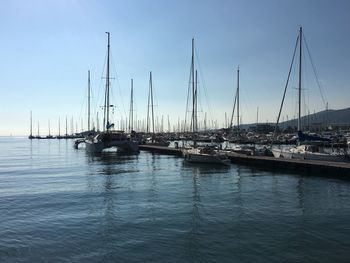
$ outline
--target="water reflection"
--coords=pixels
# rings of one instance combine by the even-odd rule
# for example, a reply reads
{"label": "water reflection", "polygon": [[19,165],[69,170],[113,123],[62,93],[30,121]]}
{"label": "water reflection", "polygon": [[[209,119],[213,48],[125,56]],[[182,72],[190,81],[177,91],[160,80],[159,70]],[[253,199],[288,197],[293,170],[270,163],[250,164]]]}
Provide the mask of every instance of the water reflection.
{"label": "water reflection", "polygon": [[236,187],[238,193],[242,192],[241,191],[241,167],[237,167],[234,171],[233,182]]}
{"label": "water reflection", "polygon": [[159,161],[159,155],[152,154],[151,157],[151,168],[152,168],[151,172],[150,191],[152,194],[156,194],[157,192],[157,185],[156,174],[155,172],[157,169],[156,161],[160,162]]}
{"label": "water reflection", "polygon": [[115,226],[119,223],[117,219],[118,215],[117,213],[118,211],[117,205],[118,197],[118,191],[114,190],[117,188],[117,184],[113,169],[108,165],[104,170],[104,181],[103,186],[104,192],[101,193],[103,197],[104,214],[103,219],[103,226],[104,226],[102,234],[102,239],[105,244],[109,244],[112,239],[113,241],[113,234]]}
{"label": "water reflection", "polygon": [[242,194],[242,169],[241,167],[237,167],[234,171],[233,180],[233,188],[231,192],[232,196],[232,204],[234,208],[234,209],[233,213],[239,218],[243,216],[244,212],[243,208],[244,206],[244,204]]}
{"label": "water reflection", "polygon": [[124,164],[130,162],[136,158],[134,157],[120,155],[115,152],[103,152],[99,154],[90,154],[86,153],[85,156],[90,168],[88,172],[88,187],[92,193],[96,192],[93,202],[95,207],[90,208],[95,212],[102,211],[103,215],[100,222],[101,226],[101,238],[106,245],[109,247],[110,241],[114,239],[114,234],[116,226],[120,223],[120,218],[118,205],[119,191],[122,187],[118,175],[125,172]]}
{"label": "water reflection", "polygon": [[192,182],[192,207],[191,216],[190,229],[188,234],[189,236],[189,253],[193,255],[196,255],[196,253],[199,253],[200,249],[199,241],[201,240],[200,235],[201,220],[200,207],[201,203],[200,192],[200,178],[201,172],[199,168],[201,166],[196,166],[198,167],[193,167]]}
{"label": "water reflection", "polygon": [[[348,181],[326,178],[301,176],[296,173],[260,171],[234,164],[230,168],[185,164],[179,158],[141,153],[139,157],[105,153],[98,156],[88,156],[84,151],[74,150],[70,141],[51,141],[51,151],[48,157],[47,141],[34,140],[29,143],[22,140],[15,142],[8,140],[8,144],[0,142],[2,149],[0,164],[1,171],[0,190],[0,208],[3,232],[1,258],[5,261],[38,261],[38,257],[53,261],[59,258],[63,261],[111,261],[198,262],[228,262],[232,261],[243,262],[269,261],[275,262],[282,258],[289,262],[294,262],[304,258],[310,261],[339,262],[348,259],[349,230],[350,186]],[[35,170],[28,172],[30,152]],[[22,248],[30,248],[34,251],[40,251],[39,255],[30,252]],[[47,192],[34,192],[43,187]],[[23,162],[23,170],[18,167]],[[23,155],[23,143],[26,151]]]}
{"label": "water reflection", "polygon": [[145,171],[144,176],[147,178],[144,178],[148,181],[145,183],[146,199],[147,208],[149,215],[147,216],[149,221],[150,220],[154,222],[155,222],[159,216],[159,213],[157,208],[157,204],[159,204],[158,185],[157,174],[157,170],[160,170],[159,165],[160,167],[159,160],[159,155],[153,154],[147,154],[147,158],[146,159],[147,161],[146,166],[149,168]]}
{"label": "water reflection", "polygon": [[302,214],[306,213],[305,212],[304,201],[305,196],[304,195],[304,181],[303,177],[299,177],[299,179],[297,181],[297,186],[296,188],[297,192],[298,204],[298,208],[301,209]]}
{"label": "water reflection", "polygon": [[115,152],[105,151],[107,152],[93,153],[85,152],[85,154],[88,164],[93,164],[100,163],[104,165],[108,165],[121,164],[129,162],[138,159],[138,155],[130,154],[130,155],[118,153],[119,152]]}
{"label": "water reflection", "polygon": [[189,163],[185,161],[184,160],[183,164],[186,169],[193,170],[191,171],[195,174],[202,175],[210,175],[219,173],[223,173],[225,174],[230,170],[230,166],[218,165],[205,164],[195,163]]}
{"label": "water reflection", "polygon": [[161,169],[159,161],[160,162],[163,158],[164,160],[164,156],[162,156],[158,154],[153,153],[149,153],[145,155],[146,161],[146,165],[148,169],[146,170],[154,171],[159,170]]}

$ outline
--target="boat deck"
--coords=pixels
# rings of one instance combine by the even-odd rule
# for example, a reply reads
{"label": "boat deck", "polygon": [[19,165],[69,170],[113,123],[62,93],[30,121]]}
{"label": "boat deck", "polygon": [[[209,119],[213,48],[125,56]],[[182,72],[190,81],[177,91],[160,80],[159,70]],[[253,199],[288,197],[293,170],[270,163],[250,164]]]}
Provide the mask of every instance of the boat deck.
{"label": "boat deck", "polygon": [[139,145],[139,149],[144,151],[148,151],[161,154],[173,155],[178,156],[182,156],[182,153],[180,148],[173,148],[164,146],[146,145]]}

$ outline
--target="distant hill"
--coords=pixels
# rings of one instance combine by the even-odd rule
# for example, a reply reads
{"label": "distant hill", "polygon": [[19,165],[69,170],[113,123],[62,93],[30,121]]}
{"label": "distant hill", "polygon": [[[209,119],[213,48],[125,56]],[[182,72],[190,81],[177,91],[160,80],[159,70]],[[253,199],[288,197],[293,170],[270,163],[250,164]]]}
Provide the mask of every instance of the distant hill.
{"label": "distant hill", "polygon": [[[329,110],[328,113],[329,120],[331,124],[334,123],[340,123],[349,124],[350,122],[350,108],[345,108],[347,109],[335,110]],[[325,114],[326,114],[324,110],[323,112],[319,112]]]}
{"label": "distant hill", "polygon": [[[350,125],[350,108],[346,108],[344,109],[334,110],[330,109],[327,111],[322,111],[305,116],[301,117],[302,126],[307,127],[308,125],[312,126],[325,127],[330,125],[334,126],[339,125]],[[280,122],[279,126],[280,128],[293,127],[297,127],[297,119],[293,119],[285,122]],[[251,124],[242,124],[240,129],[247,129],[250,127],[256,126],[256,122]],[[268,124],[274,127],[275,123],[259,123],[262,124]]]}
{"label": "distant hill", "polygon": [[[326,110],[322,111],[302,117],[301,120],[303,126],[307,126],[308,124],[313,125],[322,125],[322,126],[338,124],[350,124],[350,108],[344,108],[346,109],[335,110],[329,109],[331,110]],[[298,120],[295,119],[284,122],[283,121],[280,125],[283,127],[292,126],[296,126],[297,121]]]}

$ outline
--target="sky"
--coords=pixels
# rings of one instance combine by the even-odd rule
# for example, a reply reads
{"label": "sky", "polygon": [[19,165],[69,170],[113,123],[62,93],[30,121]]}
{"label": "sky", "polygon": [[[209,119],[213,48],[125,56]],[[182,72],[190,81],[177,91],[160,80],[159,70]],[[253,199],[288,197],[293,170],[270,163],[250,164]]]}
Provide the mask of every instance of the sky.
{"label": "sky", "polygon": [[[303,113],[324,110],[327,102],[330,109],[349,108],[350,87],[350,1],[342,0],[136,0],[0,0],[0,135],[28,135],[30,127],[30,112],[32,111],[34,130],[36,135],[39,122],[41,135],[47,135],[49,120],[52,134],[58,134],[58,120],[61,119],[61,133],[64,133],[65,117],[80,129],[87,126],[87,71],[91,70],[92,104],[94,121],[98,112],[101,123],[102,113],[107,36],[106,31],[111,32],[112,76],[112,102],[115,106],[112,117],[119,129],[120,120],[128,118],[130,103],[130,83],[132,78],[134,82],[134,118],[140,123],[146,118],[149,83],[149,72],[152,70],[156,117],[159,124],[163,115],[164,131],[167,127],[168,115],[172,128],[185,118],[191,58],[191,38],[195,39],[196,66],[199,73],[199,120],[207,116],[207,122],[221,127],[231,117],[237,82],[237,68],[240,68],[240,116],[242,123],[269,122],[276,121],[299,27],[302,26],[307,45],[317,73],[318,87],[308,53],[304,51],[303,82]],[[296,103],[297,71],[294,67],[285,105],[282,112],[283,120],[296,116]]]}

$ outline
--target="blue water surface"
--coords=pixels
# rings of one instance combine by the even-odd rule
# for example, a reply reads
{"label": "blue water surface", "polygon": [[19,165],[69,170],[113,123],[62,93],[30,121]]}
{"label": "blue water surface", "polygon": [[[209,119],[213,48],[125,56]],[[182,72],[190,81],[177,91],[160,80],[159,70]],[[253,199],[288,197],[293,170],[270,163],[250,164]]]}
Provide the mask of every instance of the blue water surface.
{"label": "blue water surface", "polygon": [[119,155],[112,151],[98,156],[87,155],[84,149],[74,150],[72,140],[33,140],[15,137],[2,137],[0,144],[0,262],[350,262],[350,182],[330,177],[322,177],[316,174],[303,175],[280,172],[271,172],[234,164],[229,167],[185,164],[179,157],[142,152],[138,155]]}

